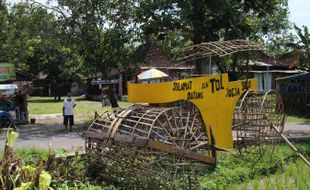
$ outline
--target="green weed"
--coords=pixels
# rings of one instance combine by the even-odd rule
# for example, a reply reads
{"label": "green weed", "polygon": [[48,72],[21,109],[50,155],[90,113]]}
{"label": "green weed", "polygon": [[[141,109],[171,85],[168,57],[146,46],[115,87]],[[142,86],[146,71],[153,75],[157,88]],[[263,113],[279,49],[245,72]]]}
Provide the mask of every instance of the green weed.
{"label": "green weed", "polygon": [[272,187],[272,183],[271,178],[268,177],[265,182],[265,186],[264,189],[267,190],[272,190],[273,188]]}
{"label": "green weed", "polygon": [[22,159],[23,165],[39,166],[37,165],[42,161],[47,160],[48,156],[48,151],[47,151],[43,149],[38,149],[34,147],[30,147],[32,148],[21,148],[14,150],[14,154]]}
{"label": "green weed", "polygon": [[259,190],[260,184],[260,180],[259,179],[255,179],[253,183],[253,189],[255,190]]}
{"label": "green weed", "polygon": [[283,190],[284,189],[283,185],[279,172],[277,172],[275,176],[275,183],[277,190]]}

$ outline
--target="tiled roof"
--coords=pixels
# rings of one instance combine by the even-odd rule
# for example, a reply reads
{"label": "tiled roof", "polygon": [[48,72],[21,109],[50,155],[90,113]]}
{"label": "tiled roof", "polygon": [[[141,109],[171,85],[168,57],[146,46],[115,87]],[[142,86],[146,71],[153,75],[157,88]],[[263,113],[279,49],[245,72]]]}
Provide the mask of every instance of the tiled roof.
{"label": "tiled roof", "polygon": [[161,68],[184,69],[192,67],[193,66],[183,65],[179,65],[177,61],[169,55],[163,51],[154,43],[149,43],[147,44],[141,45],[137,50],[136,54],[138,54],[139,58],[138,57],[137,63],[140,68]]}

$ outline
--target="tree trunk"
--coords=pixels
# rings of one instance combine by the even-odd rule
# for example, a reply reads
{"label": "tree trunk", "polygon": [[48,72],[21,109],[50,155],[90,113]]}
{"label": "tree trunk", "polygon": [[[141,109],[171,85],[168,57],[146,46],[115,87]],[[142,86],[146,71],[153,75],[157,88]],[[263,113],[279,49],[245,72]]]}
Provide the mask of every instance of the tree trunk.
{"label": "tree trunk", "polygon": [[231,76],[230,77],[230,81],[234,81],[238,80],[238,77],[236,73],[237,59],[235,58],[233,58],[232,69],[230,74]]}
{"label": "tree trunk", "polygon": [[53,95],[54,93],[54,100],[56,101],[60,101],[61,99],[61,94],[62,96],[61,91],[61,89],[59,85],[59,82],[55,81],[53,85],[54,86],[53,91],[54,89]]}
{"label": "tree trunk", "polygon": [[[193,9],[192,11],[194,15],[191,18],[193,26],[193,44],[195,45],[200,44],[203,42],[204,34],[203,21],[204,17],[203,10],[203,2],[200,0],[193,0],[192,3]],[[201,60],[195,60],[195,64],[196,68],[198,74],[202,74],[203,70],[203,61]]]}
{"label": "tree trunk", "polygon": [[118,103],[115,97],[113,90],[113,85],[109,85],[108,97],[111,104],[111,107],[114,108],[119,107]]}
{"label": "tree trunk", "polygon": [[54,84],[52,85],[53,87],[53,91],[54,99],[56,102],[57,98],[58,86],[54,81]]}

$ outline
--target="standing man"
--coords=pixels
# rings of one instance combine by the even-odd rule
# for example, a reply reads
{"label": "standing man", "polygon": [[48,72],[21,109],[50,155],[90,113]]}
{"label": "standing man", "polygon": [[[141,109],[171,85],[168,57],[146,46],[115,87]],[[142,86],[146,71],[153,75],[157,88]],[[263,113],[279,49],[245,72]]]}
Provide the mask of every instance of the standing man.
{"label": "standing man", "polygon": [[68,93],[67,97],[64,101],[63,110],[64,121],[64,125],[67,131],[68,131],[68,125],[69,123],[69,128],[70,132],[72,131],[72,127],[74,124],[74,119],[73,110],[76,105],[75,101],[72,98],[71,93]]}

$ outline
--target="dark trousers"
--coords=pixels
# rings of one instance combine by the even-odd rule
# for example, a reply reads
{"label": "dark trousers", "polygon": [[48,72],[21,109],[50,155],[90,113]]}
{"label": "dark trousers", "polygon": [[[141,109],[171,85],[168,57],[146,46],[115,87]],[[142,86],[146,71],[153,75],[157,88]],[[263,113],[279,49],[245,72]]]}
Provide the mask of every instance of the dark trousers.
{"label": "dark trousers", "polygon": [[74,116],[72,115],[64,115],[64,124],[67,130],[68,123],[70,127],[70,132],[72,129],[73,124],[74,126]]}

